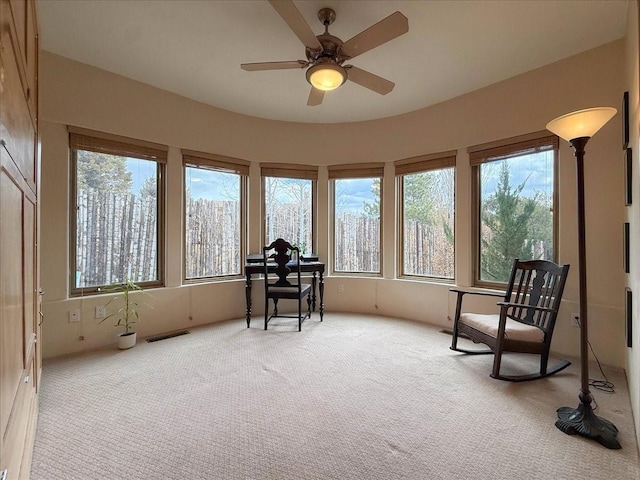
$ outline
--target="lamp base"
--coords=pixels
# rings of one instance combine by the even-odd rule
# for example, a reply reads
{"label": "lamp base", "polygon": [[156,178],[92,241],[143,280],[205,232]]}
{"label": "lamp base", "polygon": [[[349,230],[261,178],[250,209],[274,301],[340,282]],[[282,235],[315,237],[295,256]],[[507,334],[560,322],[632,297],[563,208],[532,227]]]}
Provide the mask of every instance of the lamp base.
{"label": "lamp base", "polygon": [[620,449],[621,445],[616,438],[618,430],[614,424],[607,420],[595,415],[590,403],[581,402],[577,408],[566,407],[562,407],[557,410],[558,418],[555,424],[557,428],[569,435],[580,435],[595,440],[607,448],[612,449]]}

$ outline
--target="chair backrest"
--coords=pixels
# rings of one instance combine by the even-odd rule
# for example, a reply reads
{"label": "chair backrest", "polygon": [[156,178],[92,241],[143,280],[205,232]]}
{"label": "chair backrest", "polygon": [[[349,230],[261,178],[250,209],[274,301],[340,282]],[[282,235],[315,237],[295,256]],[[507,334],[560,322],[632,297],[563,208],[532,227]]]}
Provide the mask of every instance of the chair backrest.
{"label": "chair backrest", "polygon": [[[531,325],[535,325],[542,329],[546,334],[553,331],[569,269],[569,265],[558,265],[553,262],[544,260],[521,261],[515,259],[513,265],[505,297],[505,302],[517,303],[522,306],[509,308],[508,316],[513,319]],[[525,308],[529,305],[548,308],[550,311],[544,311]]]}
{"label": "chair backrest", "polygon": [[[275,272],[278,278],[272,285],[283,287],[291,286],[300,288],[301,282],[300,262],[299,261],[300,253],[299,248],[292,245],[280,237],[268,245],[263,248],[264,273],[265,277],[265,287],[269,288],[269,274],[270,260],[274,260],[276,265]],[[292,272],[296,274],[297,278],[297,284],[292,284],[287,278]]]}

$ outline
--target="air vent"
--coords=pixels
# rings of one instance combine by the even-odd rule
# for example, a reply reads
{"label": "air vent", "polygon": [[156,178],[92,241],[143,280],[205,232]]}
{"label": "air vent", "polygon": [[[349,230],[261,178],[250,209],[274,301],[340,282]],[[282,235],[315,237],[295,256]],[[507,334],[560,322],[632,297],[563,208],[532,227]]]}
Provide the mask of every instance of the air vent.
{"label": "air vent", "polygon": [[[449,329],[442,329],[438,331],[441,333],[443,333],[451,336],[453,335],[453,331]],[[460,333],[459,332],[458,337],[461,338],[469,339],[469,338],[466,334],[462,333]]]}
{"label": "air vent", "polygon": [[187,330],[181,330],[183,331],[179,331],[165,334],[149,337],[145,340],[149,343],[150,343],[167,339],[183,335],[185,335],[191,333]]}

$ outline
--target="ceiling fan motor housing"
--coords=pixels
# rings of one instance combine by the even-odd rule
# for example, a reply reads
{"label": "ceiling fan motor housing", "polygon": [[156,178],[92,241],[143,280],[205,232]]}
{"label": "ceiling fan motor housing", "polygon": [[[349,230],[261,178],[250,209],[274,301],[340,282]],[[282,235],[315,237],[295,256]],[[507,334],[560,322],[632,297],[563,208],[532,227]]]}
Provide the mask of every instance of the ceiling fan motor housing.
{"label": "ceiling fan motor housing", "polygon": [[325,32],[316,37],[323,48],[313,48],[307,47],[305,50],[307,58],[311,65],[306,72],[306,78],[309,83],[315,87],[324,90],[332,90],[342,85],[347,79],[347,71],[341,64],[348,58],[342,55],[341,49],[343,42],[341,39],[328,33],[328,26],[334,22],[336,17],[335,12],[329,8],[323,8],[318,13],[318,17],[325,27]]}
{"label": "ceiling fan motor housing", "polygon": [[341,55],[341,48],[343,41],[339,38],[326,33],[316,37],[321,44],[323,49],[314,49],[307,47],[306,52],[307,59],[311,62],[314,62],[323,57],[327,57],[335,59],[339,63],[345,62],[346,58]]}

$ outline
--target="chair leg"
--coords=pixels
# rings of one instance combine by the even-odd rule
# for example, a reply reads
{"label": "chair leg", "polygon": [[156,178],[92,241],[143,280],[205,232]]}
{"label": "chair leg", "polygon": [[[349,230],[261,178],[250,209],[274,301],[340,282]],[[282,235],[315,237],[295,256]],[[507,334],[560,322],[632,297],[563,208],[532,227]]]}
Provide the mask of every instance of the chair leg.
{"label": "chair leg", "polygon": [[450,348],[453,350],[457,350],[458,330],[458,322],[460,317],[461,309],[461,305],[464,293],[462,292],[457,292],[456,309],[453,325],[452,338],[452,343]]}
{"label": "chair leg", "polygon": [[499,345],[496,352],[495,351],[494,359],[493,368],[492,372],[490,376],[493,378],[501,378],[499,373],[501,364],[502,351]]}
{"label": "chair leg", "polygon": [[496,341],[494,352],[494,360],[492,373],[489,375],[493,378],[500,378],[500,370],[501,362],[504,346],[503,342],[505,333],[504,331],[505,327],[504,319],[501,317],[500,327],[498,330],[498,337]]}
{"label": "chair leg", "polygon": [[269,300],[267,296],[265,299],[264,324],[264,330],[267,330],[268,317],[269,313]]}
{"label": "chair leg", "polygon": [[546,375],[547,373],[548,361],[549,355],[549,351],[547,350],[541,354],[540,363],[540,375]]}
{"label": "chair leg", "polygon": [[302,302],[300,296],[298,298],[298,329],[299,333],[301,331],[302,319]]}
{"label": "chair leg", "polygon": [[458,327],[457,322],[454,322],[454,326],[452,332],[452,339],[450,349],[456,351],[458,350],[457,344],[458,340]]}

